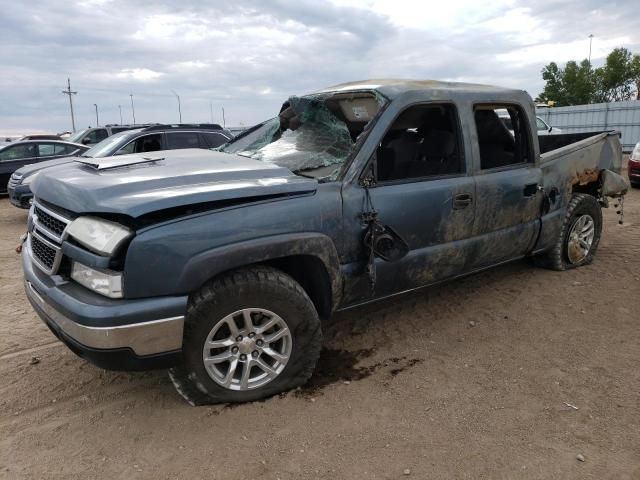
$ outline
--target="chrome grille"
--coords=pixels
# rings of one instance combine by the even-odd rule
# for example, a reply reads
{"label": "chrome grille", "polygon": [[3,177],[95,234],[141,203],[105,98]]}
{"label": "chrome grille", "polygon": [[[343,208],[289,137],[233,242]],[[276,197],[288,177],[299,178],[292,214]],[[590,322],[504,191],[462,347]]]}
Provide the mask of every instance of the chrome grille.
{"label": "chrome grille", "polygon": [[37,224],[43,228],[54,234],[58,237],[61,238],[68,223],[68,221],[61,220],[59,216],[54,216],[50,213],[43,210],[37,203],[34,207],[34,212],[36,219]]}
{"label": "chrome grille", "polygon": [[71,220],[35,201],[31,210],[28,223],[29,227],[29,243],[34,264],[46,273],[51,275],[56,274],[62,260],[62,243],[66,236],[65,232],[67,227]]}
{"label": "chrome grille", "polygon": [[31,246],[34,257],[45,267],[50,271],[53,270],[54,264],[55,266],[56,254],[57,254],[56,249],[51,247],[34,235],[31,239]]}
{"label": "chrome grille", "polygon": [[15,174],[15,173],[11,175],[11,176],[8,183],[8,188],[14,188],[20,184],[22,178],[23,177]]}

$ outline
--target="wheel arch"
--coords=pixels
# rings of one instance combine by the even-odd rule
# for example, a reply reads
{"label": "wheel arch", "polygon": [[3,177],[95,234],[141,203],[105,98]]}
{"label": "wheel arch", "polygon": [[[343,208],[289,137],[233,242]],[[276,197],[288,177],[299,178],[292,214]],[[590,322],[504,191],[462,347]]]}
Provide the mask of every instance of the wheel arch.
{"label": "wheel arch", "polygon": [[250,267],[254,265],[269,265],[286,273],[299,283],[311,299],[321,317],[327,318],[340,303],[342,294],[342,282],[338,255],[333,241],[326,235],[315,233],[298,233],[264,237],[212,249],[195,256],[186,263],[178,280],[178,288],[182,291],[193,292],[212,279],[236,269]]}

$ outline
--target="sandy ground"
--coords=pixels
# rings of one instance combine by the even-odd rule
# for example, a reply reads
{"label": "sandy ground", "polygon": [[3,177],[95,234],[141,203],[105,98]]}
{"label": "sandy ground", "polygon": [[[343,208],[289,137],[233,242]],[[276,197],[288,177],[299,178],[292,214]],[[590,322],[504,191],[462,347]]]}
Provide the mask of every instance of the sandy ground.
{"label": "sandy ground", "polygon": [[318,371],[308,388],[255,404],[191,408],[177,395],[164,371],[129,374],[101,370],[76,357],[54,338],[35,315],[23,295],[19,257],[12,252],[27,216],[0,198],[0,478],[17,479],[183,479],[411,478],[432,479],[640,479],[640,189],[628,194],[625,225],[620,226],[612,209],[605,211],[605,233],[595,262],[591,266],[563,273],[543,270],[518,262],[441,287],[337,315],[325,328],[326,340]]}

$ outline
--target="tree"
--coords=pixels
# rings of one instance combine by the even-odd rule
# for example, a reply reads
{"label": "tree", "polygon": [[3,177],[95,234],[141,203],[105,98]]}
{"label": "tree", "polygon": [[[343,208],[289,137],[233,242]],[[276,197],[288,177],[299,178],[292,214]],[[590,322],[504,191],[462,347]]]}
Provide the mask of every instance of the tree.
{"label": "tree", "polygon": [[640,55],[635,54],[631,62],[631,73],[635,84],[636,92],[636,99],[640,101]]}
{"label": "tree", "polygon": [[560,68],[554,61],[550,63],[542,69],[542,78],[546,82],[543,91],[535,100],[545,102],[554,101],[557,106],[562,106],[626,100],[636,97],[640,100],[640,55],[633,55],[626,48],[616,48],[608,55],[604,66],[593,70],[589,61],[585,59],[579,63],[572,61],[567,62],[564,68]]}
{"label": "tree", "polygon": [[632,54],[626,48],[616,48],[607,56],[605,65],[595,70],[595,101],[607,102],[627,100],[632,98],[635,88],[634,74],[632,63]]}

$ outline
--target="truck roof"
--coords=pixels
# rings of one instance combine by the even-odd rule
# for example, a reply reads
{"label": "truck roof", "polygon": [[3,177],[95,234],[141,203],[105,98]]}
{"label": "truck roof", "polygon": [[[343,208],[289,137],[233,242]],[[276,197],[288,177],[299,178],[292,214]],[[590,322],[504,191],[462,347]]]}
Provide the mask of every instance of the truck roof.
{"label": "truck roof", "polygon": [[339,84],[323,89],[317,93],[322,93],[372,90],[378,92],[388,99],[392,100],[396,97],[407,92],[418,91],[436,91],[456,93],[463,93],[510,94],[521,95],[526,92],[522,90],[479,84],[430,80],[402,79],[370,79]]}

